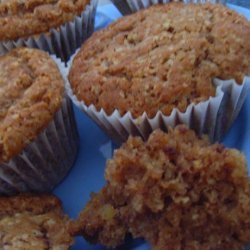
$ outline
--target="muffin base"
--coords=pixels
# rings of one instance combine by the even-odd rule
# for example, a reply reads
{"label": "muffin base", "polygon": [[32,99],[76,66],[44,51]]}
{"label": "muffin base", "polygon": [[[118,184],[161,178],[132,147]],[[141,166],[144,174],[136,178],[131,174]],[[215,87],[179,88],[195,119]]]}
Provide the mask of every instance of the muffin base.
{"label": "muffin base", "polygon": [[46,192],[52,190],[66,175],[73,164],[77,154],[78,142],[78,135],[71,102],[69,98],[64,98],[61,109],[56,113],[54,119],[43,132],[39,134],[37,138],[24,149],[21,153],[10,160],[9,162],[0,164],[0,194],[10,195],[17,193],[30,191],[39,192]]}
{"label": "muffin base", "polygon": [[72,104],[69,98],[64,98],[61,109],[56,113],[54,119],[43,132],[39,134],[37,138],[24,149],[21,153],[10,160],[9,162],[0,164],[0,194],[10,195],[17,193],[30,191],[37,192],[44,192],[51,191],[66,175],[72,166],[77,155],[78,141],[78,135],[73,113]]}
{"label": "muffin base", "polygon": [[67,61],[69,58],[94,31],[94,24],[95,16],[98,0],[91,0],[90,4],[86,6],[85,10],[84,10],[80,16],[76,16],[74,20],[70,22],[64,24],[57,28],[50,29],[49,33],[44,33],[37,35],[31,36],[27,38],[21,38],[17,40],[3,41],[0,42],[0,55],[4,54],[14,48],[23,47],[38,48],[60,57],[63,61]]}
{"label": "muffin base", "polygon": [[[141,136],[145,141],[153,130],[160,128],[164,131],[168,131],[168,127],[174,127],[180,124],[184,124],[188,127],[196,131],[197,135],[207,134],[211,142],[220,141],[225,133],[229,129],[239,113],[250,90],[250,76],[246,76],[241,85],[237,84],[234,80],[226,80],[214,79],[214,84],[216,87],[216,95],[205,101],[195,104],[193,103],[188,106],[185,112],[182,112],[175,108],[168,117],[159,110],[153,118],[149,118],[145,111],[140,117],[133,117],[130,111],[123,115],[121,115],[117,109],[109,116],[103,109],[99,110],[92,104],[88,106],[83,101],[79,101],[74,94],[69,82],[67,80],[65,86],[68,96],[72,99],[73,103],[97,123],[100,127],[116,144],[120,144],[125,141],[130,136],[128,135]],[[78,53],[76,52],[69,61],[66,70],[67,75],[72,64],[74,56]]]}

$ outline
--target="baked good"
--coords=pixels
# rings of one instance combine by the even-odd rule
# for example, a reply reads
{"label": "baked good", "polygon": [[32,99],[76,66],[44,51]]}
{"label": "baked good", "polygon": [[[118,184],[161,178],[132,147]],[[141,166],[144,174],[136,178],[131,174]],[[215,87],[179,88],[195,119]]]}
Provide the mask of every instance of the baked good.
{"label": "baked good", "polygon": [[216,94],[216,88],[213,84],[213,78],[228,79],[234,79],[241,85],[244,76],[250,74],[250,60],[248,56],[250,52],[250,23],[243,17],[228,8],[218,4],[193,4],[172,3],[154,6],[118,20],[105,29],[95,33],[82,47],[74,59],[69,74],[69,78],[74,95],[87,106],[93,104],[99,112],[102,108],[109,116],[117,109],[122,116],[130,111],[133,117],[137,118],[145,112],[151,118],[155,117],[156,113],[161,110],[164,115],[170,115],[175,107],[183,113],[191,103],[198,103],[208,99]]}
{"label": "baked good", "polygon": [[69,234],[67,227],[68,221],[68,217],[63,212],[60,200],[52,195],[42,195],[38,196],[28,195],[21,195],[23,196],[9,197],[0,197],[0,248],[4,250],[6,249],[10,250],[23,249],[28,250],[35,249],[39,250],[50,249],[57,249],[64,250],[68,249],[73,242],[73,238]]}
{"label": "baked good", "polygon": [[210,144],[207,138],[198,138],[193,131],[183,126],[179,126],[167,133],[157,130],[152,133],[147,142],[143,142],[140,137],[130,137],[126,143],[119,149],[115,151],[113,158],[107,162],[106,175],[107,185],[98,193],[93,195],[77,220],[71,223],[70,230],[73,235],[82,235],[92,242],[98,242],[108,247],[115,247],[123,242],[126,234],[132,234],[133,238],[142,237],[149,241],[153,250],[200,249],[241,249],[250,242],[250,230],[249,226],[250,220],[250,180],[247,174],[247,167],[244,155],[235,149],[228,149],[219,144]]}
{"label": "baked good", "polygon": [[[73,114],[71,111],[71,104],[64,96],[64,80],[56,63],[47,53],[36,49],[22,48],[13,50],[5,55],[0,57],[0,167],[1,171],[0,178],[0,193],[9,190],[16,191],[33,189],[37,186],[39,191],[44,191],[53,187],[57,182],[63,178],[73,162],[77,148],[73,132],[70,131],[76,131]],[[20,183],[30,182],[34,183],[26,186]],[[43,132],[46,135],[40,136]],[[45,190],[42,189],[46,186]]]}
{"label": "baked good", "polygon": [[211,3],[215,4],[216,3],[225,4],[226,2],[226,0],[204,0],[200,1],[186,0],[160,0],[150,1],[146,2],[142,0],[111,0],[111,1],[122,14],[123,15],[127,15],[137,11],[141,9],[148,8],[149,6],[161,3],[178,2],[184,2],[185,4],[194,3]]}
{"label": "baked good", "polygon": [[43,130],[53,118],[54,114],[61,108],[64,91],[64,82],[59,70],[54,61],[50,58],[48,54],[38,50],[22,48],[14,50],[0,58],[0,78],[1,76],[0,98],[0,162],[7,161],[17,154]]}
{"label": "baked good", "polygon": [[26,0],[22,1],[16,0],[1,1],[0,5],[0,41],[13,40],[20,38],[25,38],[34,35],[48,32],[52,28],[57,28],[61,25],[68,22],[73,20],[77,16],[79,16],[86,6],[90,1],[88,0],[75,0],[77,1],[69,0],[46,0]]}
{"label": "baked good", "polygon": [[0,2],[0,55],[2,55],[14,48],[21,47],[39,48],[40,49],[56,55],[66,62],[69,58],[82,43],[91,35],[94,30],[94,17],[97,5],[97,0],[14,0],[4,1],[6,0]]}

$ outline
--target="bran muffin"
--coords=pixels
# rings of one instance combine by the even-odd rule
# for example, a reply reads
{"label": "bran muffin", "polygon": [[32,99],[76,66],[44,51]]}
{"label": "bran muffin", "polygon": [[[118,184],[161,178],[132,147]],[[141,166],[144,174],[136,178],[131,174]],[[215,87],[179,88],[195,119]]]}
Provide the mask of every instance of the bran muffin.
{"label": "bran muffin", "polygon": [[171,115],[176,108],[180,113],[185,113],[190,105],[207,101],[211,97],[215,97],[217,88],[213,81],[215,77],[223,80],[235,79],[238,84],[242,83],[245,76],[250,74],[250,60],[248,56],[250,52],[250,24],[246,19],[235,12],[219,4],[193,4],[171,3],[151,7],[120,19],[105,29],[94,34],[82,47],[73,60],[69,75],[69,79],[73,93],[79,101],[83,101],[86,111],[92,104],[99,113],[103,109],[108,117],[113,115],[116,110],[122,118],[129,112],[134,119],[141,117],[145,113],[149,119],[154,119],[159,111],[166,118]]}
{"label": "bran muffin", "polygon": [[27,37],[31,35],[34,35],[49,31],[52,28],[56,28],[63,24],[72,20],[77,16],[81,14],[85,7],[89,2],[89,0],[79,0],[75,1],[71,0],[45,0],[26,0],[22,1],[16,0],[12,0],[8,1],[2,1],[0,5],[0,41],[15,40],[22,37]]}
{"label": "bran muffin", "polygon": [[68,223],[68,217],[63,212],[60,200],[52,195],[42,195],[38,196],[26,195],[20,195],[20,196],[5,198],[7,197],[0,197],[0,248],[3,250],[10,250],[23,249],[27,250],[36,249],[38,250],[53,249],[67,250],[73,242],[73,238],[69,234],[67,227]]}
{"label": "bran muffin", "polygon": [[[82,42],[86,37],[82,37],[84,33],[90,32],[89,28],[93,29],[93,10],[95,7],[96,3],[91,3],[91,10],[85,8],[90,4],[90,0],[25,0],[21,1],[17,0],[11,0],[9,1],[2,1],[0,4],[0,40],[3,45],[7,45],[12,44],[15,48],[22,40],[22,45],[25,45],[39,48],[60,55],[69,56],[65,50],[70,50],[75,49],[80,46]],[[62,32],[61,28],[67,24],[66,32]],[[44,35],[45,39],[39,42],[40,35]],[[69,29],[70,25],[67,25],[71,22],[75,23],[74,24],[70,30]],[[33,39],[33,42],[24,42],[29,38]],[[11,41],[18,41],[19,38],[19,43],[8,42]],[[3,46],[6,50],[8,46]],[[84,12],[85,17],[81,16]],[[76,23],[78,17],[78,26]],[[70,38],[70,42],[66,40]],[[92,27],[88,27],[89,24]],[[87,29],[84,32],[83,29]],[[73,34],[77,32],[79,34]],[[70,51],[71,54],[74,51]]]}
{"label": "bran muffin", "polygon": [[30,190],[44,191],[49,190],[59,181],[63,178],[73,163],[77,150],[76,129],[70,101],[64,97],[64,80],[56,63],[47,53],[36,49],[22,48],[13,50],[5,55],[0,57],[0,171],[0,193],[11,193]]}
{"label": "bran muffin", "polygon": [[208,250],[241,249],[250,242],[250,185],[245,158],[238,150],[224,148],[221,144],[210,144],[207,137],[201,138],[197,137],[193,131],[188,129],[182,125],[167,133],[157,130],[152,133],[146,143],[140,137],[130,137],[127,142],[123,144],[121,148],[115,151],[113,158],[107,162],[106,175],[107,184],[99,193],[93,194],[89,202],[81,213],[78,219],[70,224],[70,230],[73,235],[82,235],[87,239],[94,243],[98,242],[110,248],[114,248],[123,242],[127,234],[131,234],[134,238],[142,237],[149,241],[153,250],[200,249]]}
{"label": "bran muffin", "polygon": [[94,34],[84,45],[74,59],[69,78],[73,91],[79,99],[84,101],[87,106],[93,104],[99,111],[102,107],[108,115],[112,114],[117,109],[122,116],[129,110],[135,118],[146,112],[151,119],[159,110],[168,116],[174,108],[184,111],[190,103],[196,103],[206,100],[211,96],[215,95],[215,87],[212,82],[213,78],[229,79],[233,78],[240,84],[243,80],[244,76],[250,74],[250,60],[248,56],[250,52],[250,24],[247,20],[236,13],[220,5],[207,4],[203,5],[189,4],[168,4],[155,6],[120,19],[105,29]]}
{"label": "bran muffin", "polygon": [[226,0],[156,0],[152,1],[136,0],[111,0],[111,1],[123,15],[127,15],[142,9],[147,8],[152,5],[159,4],[165,4],[171,2],[182,2],[186,4],[193,3],[199,3],[197,4],[204,3],[210,3],[217,4],[215,3],[225,4],[226,2]]}

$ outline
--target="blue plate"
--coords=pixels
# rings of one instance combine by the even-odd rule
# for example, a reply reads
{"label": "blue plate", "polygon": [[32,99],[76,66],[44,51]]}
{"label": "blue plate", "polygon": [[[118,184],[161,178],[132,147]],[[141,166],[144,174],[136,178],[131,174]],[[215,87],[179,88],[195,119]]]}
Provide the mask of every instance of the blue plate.
{"label": "blue plate", "polygon": [[[80,144],[78,156],[74,166],[63,182],[56,188],[54,192],[63,202],[65,212],[72,218],[76,218],[80,211],[82,210],[89,199],[90,193],[99,191],[105,183],[104,176],[105,163],[107,159],[112,157],[113,145],[109,139],[99,128],[95,123],[79,110],[75,107],[75,112],[80,138]],[[248,160],[250,163],[250,96],[249,96],[232,128],[222,142],[228,147],[234,147],[244,152]],[[106,4],[108,5],[98,6],[96,18],[96,30],[104,27],[114,20],[122,16],[112,4]],[[116,250],[148,250],[149,246],[141,240],[130,240],[128,239],[125,244]],[[99,245],[89,245],[82,237],[77,238],[72,250],[101,250],[106,249]],[[228,5],[232,8],[246,16],[250,19],[250,10],[232,5]]]}

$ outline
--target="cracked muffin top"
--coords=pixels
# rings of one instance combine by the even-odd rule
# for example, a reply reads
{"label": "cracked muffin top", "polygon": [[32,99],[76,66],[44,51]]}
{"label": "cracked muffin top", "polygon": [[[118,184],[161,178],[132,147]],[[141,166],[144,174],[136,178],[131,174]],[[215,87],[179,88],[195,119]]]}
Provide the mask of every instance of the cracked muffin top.
{"label": "cracked muffin top", "polygon": [[145,111],[150,117],[154,117],[159,109],[162,113],[168,116],[175,107],[184,112],[190,103],[196,103],[206,100],[211,96],[215,96],[215,87],[212,79],[216,77],[222,79],[235,79],[238,84],[242,83],[243,77],[250,74],[250,23],[243,17],[228,8],[218,4],[193,4],[172,3],[163,5],[157,5],[122,18],[105,29],[94,34],[82,47],[74,59],[69,77],[74,94],[87,105],[94,104],[98,111],[102,108],[110,115],[116,108],[122,116],[129,110],[135,118],[139,116]]}
{"label": "cracked muffin top", "polygon": [[112,249],[123,243],[127,234],[131,234],[135,238],[143,238],[150,242],[152,250],[175,250],[179,249],[192,250],[222,250],[226,249],[235,250],[245,249],[250,242],[250,180],[244,155],[237,150],[226,148],[220,144],[210,144],[207,138],[195,136],[194,131],[188,129],[184,126],[178,126],[167,133],[158,130],[154,131],[145,143],[140,137],[131,137],[120,148],[115,151],[112,159],[107,162],[105,173],[107,183],[99,193],[91,195],[91,199],[82,212],[77,220],[70,223],[69,229],[73,235],[82,235],[91,242],[98,242]]}
{"label": "cracked muffin top", "polygon": [[0,41],[11,40],[15,40],[19,38],[27,37],[31,35],[47,32],[52,28],[56,28],[65,23],[73,20],[76,15],[80,15],[81,13],[89,2],[89,0],[0,0]]}
{"label": "cracked muffin top", "polygon": [[0,57],[0,163],[8,160],[17,154],[45,128],[53,118],[54,115],[61,106],[64,90],[64,81],[56,64],[47,53],[35,49],[21,48],[13,50],[7,54]]}
{"label": "cracked muffin top", "polygon": [[52,249],[68,250],[73,241],[72,237],[69,234],[67,228],[68,218],[63,213],[60,201],[55,196],[49,195],[32,196],[26,195],[20,195],[22,196],[10,197],[11,198],[3,197],[0,198],[0,248],[3,250],[10,250],[23,249],[28,250],[35,249],[39,250]]}

